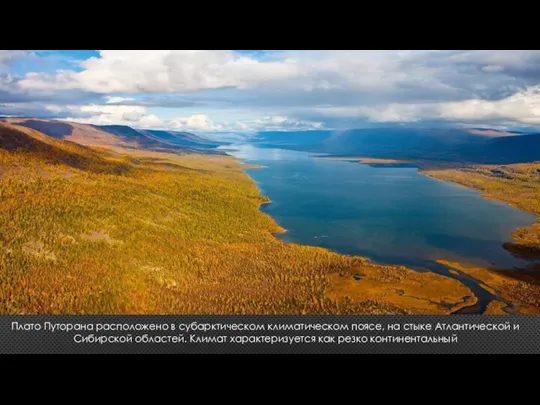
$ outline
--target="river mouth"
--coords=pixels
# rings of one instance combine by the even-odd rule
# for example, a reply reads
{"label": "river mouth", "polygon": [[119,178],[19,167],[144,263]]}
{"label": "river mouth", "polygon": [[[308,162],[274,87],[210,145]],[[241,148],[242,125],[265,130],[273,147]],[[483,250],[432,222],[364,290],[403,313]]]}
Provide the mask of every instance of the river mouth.
{"label": "river mouth", "polygon": [[[537,221],[535,216],[500,202],[486,199],[477,191],[421,175],[416,167],[389,165],[363,165],[355,161],[320,159],[305,152],[255,147],[249,144],[229,146],[230,154],[246,163],[259,165],[260,169],[244,169],[256,183],[262,194],[270,198],[271,203],[262,205],[261,210],[271,216],[286,232],[276,235],[281,241],[321,247],[343,254],[367,257],[377,264],[388,265],[402,265],[421,272],[428,271],[456,279],[468,287],[477,298],[476,304],[463,307],[455,314],[483,313],[493,300],[502,300],[481,286],[479,282],[470,276],[439,263],[443,260],[488,268],[509,269],[527,267],[530,261],[517,257],[502,247],[511,239],[512,232],[517,228],[531,225]],[[507,303],[508,313],[513,308]]]}
{"label": "river mouth", "polygon": [[[467,274],[439,263],[433,260],[416,260],[409,258],[399,257],[389,258],[389,254],[383,257],[367,256],[374,264],[404,266],[420,272],[431,272],[457,280],[469,288],[477,299],[477,302],[471,305],[465,306],[451,313],[452,315],[467,314],[483,314],[491,302],[497,300],[501,300],[501,298],[485,289],[481,286],[481,282]],[[274,235],[279,239],[286,243],[295,243],[283,233]],[[330,250],[344,254],[343,250],[337,250],[326,247]],[[508,302],[507,307],[512,306]]]}
{"label": "river mouth", "polygon": [[422,263],[416,263],[410,262],[401,264],[418,271],[428,271],[458,280],[459,281],[470,289],[477,298],[477,303],[463,307],[451,313],[452,315],[467,314],[483,314],[486,310],[488,306],[492,301],[501,299],[499,297],[491,293],[482,287],[479,281],[468,275],[439,263],[431,261],[425,261]]}

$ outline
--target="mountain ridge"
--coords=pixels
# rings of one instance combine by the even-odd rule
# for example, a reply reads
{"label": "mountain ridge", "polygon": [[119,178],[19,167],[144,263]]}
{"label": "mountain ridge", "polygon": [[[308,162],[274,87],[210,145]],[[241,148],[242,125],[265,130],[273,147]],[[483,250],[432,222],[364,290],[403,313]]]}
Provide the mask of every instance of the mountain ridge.
{"label": "mountain ridge", "polygon": [[540,160],[540,133],[522,134],[483,128],[453,129],[418,129],[377,128],[373,129],[355,129],[339,131],[296,131],[288,133],[268,131],[259,133],[250,141],[263,147],[273,147],[305,151],[315,153],[324,153],[336,156],[358,156],[378,158],[407,159],[422,159],[444,161],[503,164],[508,163],[522,163]]}
{"label": "mountain ridge", "polygon": [[[167,150],[180,153],[195,153],[224,154],[214,149],[225,143],[216,142],[188,132],[177,132],[174,136],[179,142],[170,142],[151,135],[146,130],[142,130],[123,125],[99,125],[85,124],[73,122],[35,118],[0,118],[0,122],[22,127],[33,129],[53,138],[70,141],[89,146],[117,147],[133,149]],[[182,142],[183,138],[187,141]]]}
{"label": "mountain ridge", "polygon": [[33,129],[21,126],[14,125],[0,121],[0,153],[2,150],[12,153],[17,153],[22,154],[31,160],[36,158],[36,162],[54,164],[64,164],[73,168],[87,170],[94,172],[99,172],[120,173],[129,169],[126,162],[117,160],[112,157],[112,152],[95,150],[90,147],[73,142],[54,138]]}

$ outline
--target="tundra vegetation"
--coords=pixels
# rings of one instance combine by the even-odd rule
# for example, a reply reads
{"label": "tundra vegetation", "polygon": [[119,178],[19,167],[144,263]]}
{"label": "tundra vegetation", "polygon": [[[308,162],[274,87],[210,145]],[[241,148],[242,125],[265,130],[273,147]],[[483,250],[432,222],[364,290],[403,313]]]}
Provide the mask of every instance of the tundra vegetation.
{"label": "tundra vegetation", "polygon": [[533,314],[540,314],[540,296],[539,273],[540,269],[535,268],[520,270],[500,270],[480,268],[441,260],[440,263],[460,272],[470,275],[480,282],[480,286],[498,297],[498,299],[490,302],[485,312],[487,314],[503,314],[510,313]]}
{"label": "tundra vegetation", "polygon": [[91,147],[49,137],[33,129],[0,123],[0,314],[45,314],[150,313],[203,314],[355,313],[384,314],[449,313],[477,302],[474,294],[458,280],[431,273],[419,273],[404,267],[376,265],[365,258],[341,255],[321,248],[283,243],[272,235],[283,231],[271,218],[259,210],[260,205],[268,202],[243,170],[246,166],[228,156],[171,153]]}

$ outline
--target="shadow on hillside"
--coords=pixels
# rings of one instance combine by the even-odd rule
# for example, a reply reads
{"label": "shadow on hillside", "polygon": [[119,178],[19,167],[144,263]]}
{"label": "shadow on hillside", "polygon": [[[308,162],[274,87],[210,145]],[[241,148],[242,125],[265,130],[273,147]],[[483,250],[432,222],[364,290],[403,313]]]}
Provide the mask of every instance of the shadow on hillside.
{"label": "shadow on hillside", "polygon": [[521,259],[530,260],[535,260],[540,259],[540,249],[535,247],[513,242],[508,242],[503,244],[503,248],[510,252],[513,256]]}
{"label": "shadow on hillside", "polygon": [[131,169],[131,165],[123,162],[107,160],[103,153],[99,153],[87,147],[71,142],[51,139],[50,142],[45,142],[23,132],[15,127],[8,127],[0,124],[0,148],[8,151],[17,153],[22,157],[26,156],[37,159],[46,164],[56,164],[60,163],[76,169],[97,173],[105,173],[121,175],[127,172]]}
{"label": "shadow on hillside", "polygon": [[35,120],[28,120],[23,122],[15,124],[16,125],[27,127],[36,130],[54,138],[61,139],[65,138],[67,136],[71,135],[73,128],[70,124],[59,122],[50,122]]}
{"label": "shadow on hillside", "polygon": [[526,269],[498,270],[491,270],[503,275],[508,278],[514,279],[526,282],[530,284],[538,285],[540,288],[540,263],[534,263],[529,265]]}

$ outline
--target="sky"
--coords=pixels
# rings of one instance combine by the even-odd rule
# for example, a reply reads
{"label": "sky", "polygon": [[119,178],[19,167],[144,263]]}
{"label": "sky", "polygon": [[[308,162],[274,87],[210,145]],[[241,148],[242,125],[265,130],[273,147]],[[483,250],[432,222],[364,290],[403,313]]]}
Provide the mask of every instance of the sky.
{"label": "sky", "polygon": [[57,119],[102,125],[115,124],[143,128],[215,133],[360,128],[376,126],[487,127],[503,129],[540,128],[540,50],[363,50],[81,50],[0,50],[0,115]]}

